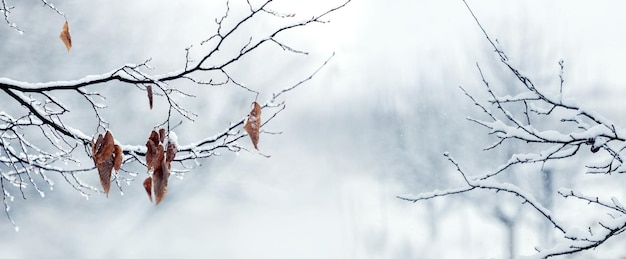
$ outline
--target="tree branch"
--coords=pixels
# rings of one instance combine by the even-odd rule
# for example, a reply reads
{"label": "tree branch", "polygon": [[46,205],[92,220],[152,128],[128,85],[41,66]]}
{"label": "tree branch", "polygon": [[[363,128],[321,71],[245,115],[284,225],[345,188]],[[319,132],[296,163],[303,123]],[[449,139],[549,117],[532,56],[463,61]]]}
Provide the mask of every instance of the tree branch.
{"label": "tree branch", "polygon": [[[87,198],[93,192],[101,192],[96,188],[81,181],[77,174],[96,171],[96,165],[81,166],[80,157],[92,156],[92,134],[86,134],[80,129],[83,122],[70,120],[70,109],[56,98],[60,95],[74,97],[83,101],[82,112],[90,113],[97,121],[97,131],[109,131],[109,125],[101,110],[110,108],[102,103],[107,97],[93,90],[107,87],[114,83],[147,93],[149,85],[152,95],[165,99],[167,104],[167,115],[162,123],[154,128],[165,127],[168,133],[179,123],[171,121],[177,116],[193,122],[197,115],[185,106],[185,100],[194,96],[175,86],[173,82],[188,81],[199,87],[207,85],[233,85],[258,96],[263,91],[246,86],[228,72],[228,67],[257,52],[267,43],[274,43],[289,53],[302,54],[307,52],[297,50],[276,39],[277,35],[314,23],[325,23],[324,18],[349,4],[348,0],[320,14],[298,22],[289,22],[293,15],[283,15],[266,8],[274,0],[267,0],[257,7],[253,7],[248,1],[249,13],[236,21],[231,27],[223,22],[230,19],[230,3],[226,2],[225,14],[216,20],[218,26],[216,33],[199,44],[215,44],[194,55],[193,44],[185,49],[185,64],[181,69],[162,74],[151,74],[150,59],[138,64],[127,64],[113,70],[97,75],[89,75],[75,80],[43,82],[36,83],[0,77],[0,91],[14,101],[14,106],[25,108],[18,111],[0,111],[0,166],[0,179],[5,209],[8,215],[11,188],[4,183],[10,183],[16,187],[25,199],[23,188],[28,185],[33,185],[40,195],[44,195],[36,183],[42,181],[51,187],[54,183],[48,178],[47,173],[60,174],[67,183]],[[204,137],[179,146],[174,160],[180,167],[170,169],[173,174],[182,174],[193,169],[186,162],[193,162],[219,154],[219,150],[234,152],[250,149],[238,142],[247,135],[241,128],[248,116],[237,115],[238,119],[211,137]],[[245,24],[262,22],[260,13],[270,14],[269,19],[280,19],[285,21],[270,32],[258,38],[250,36],[248,42],[242,42],[239,52],[225,52],[221,48],[235,40],[235,32],[241,31]],[[334,53],[304,79],[273,94],[262,106],[264,113],[268,114],[261,127],[274,120],[286,107],[284,101],[279,98],[309,81],[332,59]],[[142,140],[137,143],[119,143],[124,157],[123,161],[124,168],[133,162],[146,167],[145,158],[147,149]],[[119,171],[128,175],[116,174],[114,180],[122,192],[119,181],[133,178],[138,174],[123,168]],[[8,24],[11,7],[1,0],[0,11]],[[41,0],[43,4],[60,15],[65,15],[47,0]],[[214,58],[218,53],[227,53],[224,60]],[[61,163],[73,162],[76,166],[66,166]],[[214,80],[214,75],[226,77]],[[195,78],[211,77],[206,81]],[[260,131],[265,134],[277,134],[264,131]],[[41,175],[40,179],[32,175]]]}

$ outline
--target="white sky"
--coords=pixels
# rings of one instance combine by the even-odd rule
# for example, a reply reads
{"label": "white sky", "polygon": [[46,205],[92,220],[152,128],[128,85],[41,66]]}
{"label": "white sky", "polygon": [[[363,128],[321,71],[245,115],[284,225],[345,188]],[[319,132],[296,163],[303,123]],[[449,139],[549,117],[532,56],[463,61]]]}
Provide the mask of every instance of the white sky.
{"label": "white sky", "polygon": [[[402,0],[392,1],[354,0],[346,8],[331,16],[328,24],[311,26],[283,37],[292,47],[311,51],[307,58],[270,49],[233,68],[232,73],[262,92],[260,98],[267,98],[274,90],[299,80],[335,52],[332,62],[309,83],[286,97],[287,109],[269,127],[283,135],[261,135],[260,148],[273,156],[268,159],[244,152],[212,158],[181,180],[172,177],[167,198],[157,207],[149,203],[140,185],[143,174],[121,195],[114,187],[108,199],[95,193],[87,201],[60,179],[43,200],[33,193],[27,200],[15,199],[11,212],[21,229],[16,234],[8,222],[0,219],[0,258],[8,258],[388,258],[502,258],[505,254],[503,229],[481,210],[464,206],[465,200],[442,199],[429,203],[405,203],[394,196],[447,187],[452,170],[439,154],[448,149],[472,169],[483,160],[472,157],[489,142],[465,142],[458,132],[486,133],[463,120],[473,108],[456,86],[460,85],[480,95],[483,91],[475,65],[478,61],[492,77],[497,72],[487,44],[461,0]],[[223,13],[224,3],[160,1],[72,1],[55,4],[66,13],[75,46],[68,54],[58,37],[64,19],[39,5],[24,6],[15,2],[14,20],[26,33],[21,36],[0,24],[0,76],[27,81],[64,80],[105,72],[126,63],[139,63],[152,56],[157,73],[172,70],[184,62],[184,48],[205,38],[214,28],[214,19]],[[510,58],[531,75],[541,87],[557,90],[558,60],[565,59],[566,95],[624,125],[622,117],[626,61],[623,4],[615,1],[489,1],[469,1],[475,12],[493,38],[497,38]],[[185,124],[178,133],[181,144],[200,134],[212,134],[247,112],[250,97],[237,90],[219,88],[203,90],[212,95],[199,98],[198,111],[204,116],[195,124]],[[303,16],[341,1],[277,1],[276,8]],[[129,131],[129,141],[145,132],[132,132],[148,111],[146,107],[136,108],[128,96],[129,118],[113,122],[112,127]],[[519,241],[522,253],[531,253],[538,237],[524,232]],[[613,242],[594,253],[612,257],[614,252],[626,253]],[[246,9],[244,0],[230,1],[234,14]],[[97,185],[96,173],[82,176],[84,180]],[[253,30],[264,30],[269,24],[258,24]],[[528,225],[537,220],[528,212]],[[117,87],[102,91],[119,92]],[[152,126],[157,120],[144,119]]]}

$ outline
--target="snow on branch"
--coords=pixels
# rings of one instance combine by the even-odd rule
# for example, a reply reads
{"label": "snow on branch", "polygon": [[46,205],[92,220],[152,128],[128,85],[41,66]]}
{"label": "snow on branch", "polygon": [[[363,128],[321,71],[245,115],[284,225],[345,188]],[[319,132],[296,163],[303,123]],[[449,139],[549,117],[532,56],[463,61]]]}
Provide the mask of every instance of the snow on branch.
{"label": "snow on branch", "polygon": [[[162,123],[155,125],[155,129],[162,128],[161,143],[166,136],[176,139],[173,130],[178,124],[174,121],[174,115],[193,122],[198,115],[184,106],[187,100],[195,97],[174,86],[174,82],[189,81],[200,87],[206,86],[229,85],[254,94],[257,98],[263,89],[256,89],[239,83],[235,77],[229,74],[228,67],[239,62],[256,51],[261,51],[259,46],[275,44],[287,53],[302,55],[308,53],[296,49],[277,39],[277,35],[314,23],[326,23],[326,17],[345,6],[352,0],[347,0],[315,16],[302,20],[295,20],[293,15],[285,15],[267,8],[273,0],[267,0],[258,6],[254,6],[248,1],[249,13],[227,26],[224,21],[236,18],[229,16],[230,7],[227,1],[224,15],[214,21],[219,25],[216,32],[198,45],[211,45],[195,50],[193,45],[185,49],[185,64],[181,69],[163,74],[151,74],[150,59],[138,64],[125,64],[116,69],[96,75],[89,75],[75,80],[43,82],[36,83],[7,78],[0,78],[0,95],[6,97],[3,107],[12,107],[0,112],[0,187],[3,192],[2,199],[7,216],[13,222],[8,212],[16,190],[22,198],[26,197],[25,188],[32,187],[42,196],[46,195],[40,185],[48,185],[51,189],[54,184],[47,175],[52,173],[61,175],[66,182],[85,197],[102,191],[81,181],[77,174],[87,172],[111,172],[112,160],[107,160],[109,154],[117,161],[123,155],[122,166],[134,163],[149,168],[146,158],[148,148],[144,139],[131,143],[120,143],[116,140],[105,145],[103,141],[96,141],[93,136],[109,131],[109,123],[101,111],[109,109],[102,101],[108,97],[97,91],[115,83],[147,94],[151,109],[154,96],[165,100],[167,111]],[[176,143],[177,155],[167,160],[178,165],[167,169],[167,173],[182,174],[189,171],[197,165],[199,160],[219,154],[220,150],[236,152],[243,150],[269,157],[238,142],[248,134],[241,128],[249,117],[242,114],[212,136],[198,139],[189,143]],[[244,25],[261,21],[257,16],[268,13],[270,18],[286,21],[265,35],[248,37],[248,42],[243,42],[239,51],[229,52],[221,50],[228,40],[235,40],[235,32],[241,31]],[[261,106],[265,116],[261,127],[270,122],[285,109],[283,95],[303,85],[314,77],[333,57],[334,53],[316,69],[310,72],[309,76],[292,85],[285,85],[282,90],[274,93]],[[80,111],[97,120],[96,132],[82,132],[83,122],[70,119],[70,110],[57,96],[69,96],[83,101]],[[137,173],[116,165],[120,173],[114,175],[113,180],[121,191],[120,181],[131,182]],[[2,0],[0,7],[0,13],[4,14],[5,21],[9,23],[9,14],[12,7]],[[44,5],[63,15],[56,7],[45,0],[41,0]],[[92,157],[98,166],[80,160],[85,157]],[[96,159],[95,150],[103,154]],[[112,155],[114,145],[119,152]],[[261,130],[264,134],[278,134]],[[204,81],[198,78],[212,78]],[[153,129],[144,129],[148,133]]]}
{"label": "snow on branch", "polygon": [[[4,19],[4,22],[11,28],[20,34],[24,34],[24,31],[19,28],[17,24],[18,23],[13,22],[10,16],[12,10],[15,9],[15,6],[9,4],[9,0],[0,0],[0,14],[1,12]],[[58,9],[51,3],[46,0],[40,0],[41,3],[46,7],[60,15],[65,17],[64,13],[62,12]]]}
{"label": "snow on branch", "polygon": [[[626,138],[626,131],[602,116],[563,96],[564,79],[563,78],[564,62],[559,60],[560,74],[559,92],[555,94],[535,86],[531,78],[514,66],[504,51],[498,47],[486,31],[465,0],[463,0],[469,12],[506,69],[517,79],[517,93],[513,95],[500,95],[485,77],[479,63],[476,67],[488,96],[487,100],[481,102],[464,88],[460,88],[472,103],[482,112],[486,119],[467,117],[468,120],[488,130],[488,134],[495,137],[496,141],[484,149],[485,151],[500,148],[507,143],[515,143],[540,149],[529,153],[516,152],[504,163],[492,171],[470,176],[446,151],[445,156],[464,180],[464,186],[413,195],[408,195],[397,197],[403,200],[414,202],[464,193],[479,189],[511,194],[520,199],[521,203],[529,205],[535,213],[560,232],[560,238],[556,246],[548,249],[538,248],[532,258],[547,258],[560,255],[571,254],[585,250],[596,248],[612,237],[622,234],[626,228],[626,210],[617,198],[613,197],[609,199],[585,195],[578,191],[564,188],[559,189],[557,193],[563,198],[580,200],[589,206],[589,212],[597,216],[597,223],[601,228],[582,227],[589,231],[577,231],[580,227],[569,225],[556,219],[552,212],[541,204],[529,191],[511,183],[503,182],[495,176],[511,172],[514,168],[539,163],[543,171],[545,165],[553,161],[565,161],[583,158],[588,155],[601,158],[595,162],[586,165],[587,174],[602,174],[608,176],[613,174],[626,172],[625,160]],[[609,210],[610,220],[602,217],[607,215],[597,211],[598,207]],[[591,152],[580,152],[587,149]]]}

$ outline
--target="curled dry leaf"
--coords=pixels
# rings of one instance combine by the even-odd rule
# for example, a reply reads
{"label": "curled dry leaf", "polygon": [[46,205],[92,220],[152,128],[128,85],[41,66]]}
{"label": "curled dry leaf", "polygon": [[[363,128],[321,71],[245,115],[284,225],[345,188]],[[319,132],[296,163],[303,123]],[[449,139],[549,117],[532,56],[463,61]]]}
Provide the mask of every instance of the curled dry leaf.
{"label": "curled dry leaf", "polygon": [[159,145],[159,134],[155,131],[153,130],[150,135],[148,140],[146,144],[147,149],[146,158],[147,169],[148,171],[153,170],[156,168],[158,162],[157,157],[157,148]]}
{"label": "curled dry leaf", "polygon": [[94,159],[94,163],[96,163],[96,154],[98,150],[99,150],[102,144],[103,140],[103,138],[102,134],[99,134],[97,140],[94,141],[93,137],[91,143],[92,158]]}
{"label": "curled dry leaf", "polygon": [[100,181],[100,182],[107,197],[110,189],[111,181],[111,175],[113,167],[114,167],[113,162],[113,158],[111,155],[111,157],[102,163],[98,164],[97,167],[99,173]]}
{"label": "curled dry leaf", "polygon": [[157,205],[163,200],[167,192],[167,187],[168,179],[170,175],[171,163],[174,159],[177,151],[176,143],[168,140],[167,149],[163,144],[166,134],[165,129],[159,129],[159,131],[152,131],[146,144],[147,148],[146,157],[146,161],[148,172],[153,171],[152,176],[148,178],[144,181],[144,187],[148,193],[150,199],[152,202],[152,193],[154,193],[155,201]]}
{"label": "curled dry leaf", "polygon": [[146,85],[146,89],[148,97],[149,102],[149,106],[151,110],[153,107],[153,97],[152,86],[150,85]]}
{"label": "curled dry leaf", "polygon": [[100,133],[96,141],[92,140],[92,154],[95,165],[97,168],[101,184],[107,197],[110,189],[110,181],[113,168],[117,171],[121,166],[123,157],[121,148],[119,145],[115,145],[113,136],[110,131],[107,131],[103,137]]}
{"label": "curled dry leaf", "polygon": [[69,52],[72,46],[72,42],[71,37],[69,30],[69,26],[67,20],[64,24],[63,29],[59,37],[62,40],[66,47],[68,52]]}
{"label": "curled dry leaf", "polygon": [[177,151],[177,149],[176,144],[170,141],[168,141],[166,152],[166,156],[165,161],[168,169],[171,169],[171,163],[175,158]]}
{"label": "curled dry leaf", "polygon": [[152,177],[149,177],[144,180],[143,185],[149,197],[150,202],[152,202]]}
{"label": "curled dry leaf", "polygon": [[165,196],[167,192],[168,179],[170,175],[170,171],[165,164],[165,161],[162,161],[162,166],[156,169],[153,175],[153,181],[155,200],[157,206],[161,202]]}
{"label": "curled dry leaf", "polygon": [[117,145],[114,145],[114,163],[113,163],[115,171],[119,171],[123,162],[123,154],[121,146]]}
{"label": "curled dry leaf", "polygon": [[162,143],[163,145],[166,136],[166,132],[164,128],[160,128],[158,134],[159,132],[159,137],[160,143]]}
{"label": "curled dry leaf", "polygon": [[258,150],[259,133],[261,125],[261,107],[257,102],[253,102],[252,105],[254,106],[248,117],[246,122],[244,126],[244,130],[248,133],[254,146],[254,148]]}
{"label": "curled dry leaf", "polygon": [[167,191],[167,184],[170,172],[165,163],[165,156],[164,149],[163,145],[159,145],[157,149],[157,160],[160,163],[155,167],[154,172],[152,176],[152,184],[155,197],[155,201],[157,206],[165,196]]}
{"label": "curled dry leaf", "polygon": [[102,142],[103,140],[102,144],[96,153],[96,163],[101,163],[105,161],[112,155],[115,148],[114,147],[114,139],[110,131],[107,131],[104,136]]}

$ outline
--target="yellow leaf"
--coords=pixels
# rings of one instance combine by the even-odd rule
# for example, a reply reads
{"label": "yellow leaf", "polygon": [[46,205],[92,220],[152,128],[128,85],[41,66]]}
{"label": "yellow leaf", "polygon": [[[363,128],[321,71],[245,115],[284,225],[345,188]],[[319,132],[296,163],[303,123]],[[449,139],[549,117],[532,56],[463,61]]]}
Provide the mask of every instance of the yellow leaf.
{"label": "yellow leaf", "polygon": [[71,36],[69,30],[68,22],[66,21],[64,24],[63,29],[59,37],[62,40],[66,47],[68,52],[69,52],[72,46]]}

